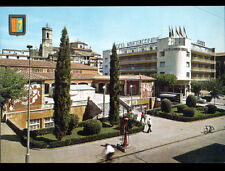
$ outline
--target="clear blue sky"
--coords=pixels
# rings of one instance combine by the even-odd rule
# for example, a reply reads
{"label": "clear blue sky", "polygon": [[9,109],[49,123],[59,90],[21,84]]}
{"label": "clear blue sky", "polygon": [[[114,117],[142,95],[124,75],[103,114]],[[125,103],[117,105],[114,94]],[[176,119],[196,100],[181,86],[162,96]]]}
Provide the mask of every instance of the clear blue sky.
{"label": "clear blue sky", "polygon": [[[0,7],[0,51],[1,53],[3,48],[10,49],[26,49],[27,44],[31,44],[35,47],[39,47],[42,37],[42,29],[47,23],[53,30],[53,46],[59,46],[62,28],[66,26],[69,35],[70,41],[74,41],[79,40],[84,42],[91,46],[92,50],[101,54],[103,50],[111,49],[114,42],[117,43],[121,43],[155,37],[161,35],[161,37],[168,37],[169,25],[174,27],[185,26],[188,37],[194,42],[198,40],[205,41],[207,47],[216,48],[216,52],[225,52],[225,29],[224,25],[225,21],[224,6],[158,6],[120,6],[111,7],[107,6],[91,7],[93,6],[75,7],[40,7]],[[8,14],[26,14],[27,18],[27,31],[25,36],[12,36],[8,34]]]}

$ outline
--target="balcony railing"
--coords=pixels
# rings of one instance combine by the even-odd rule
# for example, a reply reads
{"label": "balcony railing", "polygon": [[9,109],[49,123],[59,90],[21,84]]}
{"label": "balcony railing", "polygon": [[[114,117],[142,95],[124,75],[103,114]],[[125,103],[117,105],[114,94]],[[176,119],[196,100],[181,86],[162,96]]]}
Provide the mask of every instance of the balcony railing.
{"label": "balcony railing", "polygon": [[157,60],[156,59],[152,59],[148,60],[140,59],[142,60],[124,60],[120,61],[121,66],[122,65],[129,64],[136,64],[143,63],[141,64],[146,63],[154,63],[155,62],[156,64]]}
{"label": "balcony railing", "polygon": [[198,46],[200,45],[192,44],[191,46],[191,50],[197,51],[200,52],[209,54],[214,55],[215,55],[215,52],[212,51],[214,50],[209,48]]}
{"label": "balcony railing", "polygon": [[213,77],[193,77],[190,79],[198,81],[205,81],[209,80],[211,80],[209,79]]}
{"label": "balcony railing", "polygon": [[212,64],[216,64],[216,61],[207,59],[203,59],[198,57],[192,57],[191,61],[196,62],[203,63]]}
{"label": "balcony railing", "polygon": [[121,72],[127,72],[125,71],[133,72],[144,71],[148,72],[146,71],[155,71],[158,69],[155,67],[147,68],[143,68],[138,67],[134,68],[133,69],[131,68],[121,68]]}
{"label": "balcony railing", "polygon": [[216,69],[207,68],[203,68],[193,67],[192,66],[191,71],[204,72],[216,72]]}

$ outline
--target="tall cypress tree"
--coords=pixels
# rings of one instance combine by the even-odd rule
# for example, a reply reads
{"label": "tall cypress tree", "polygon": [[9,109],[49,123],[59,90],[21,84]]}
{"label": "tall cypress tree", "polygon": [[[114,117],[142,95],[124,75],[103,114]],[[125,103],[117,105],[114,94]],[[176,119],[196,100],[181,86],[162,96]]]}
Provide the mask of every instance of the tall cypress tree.
{"label": "tall cypress tree", "polygon": [[119,121],[119,107],[120,89],[121,89],[119,80],[120,72],[119,59],[117,55],[115,43],[113,45],[112,51],[112,55],[109,57],[111,58],[110,63],[110,83],[109,87],[110,95],[110,104],[109,119],[111,124],[113,125],[118,123]]}
{"label": "tall cypress tree", "polygon": [[70,53],[70,49],[69,38],[67,34],[67,30],[65,26],[63,30],[62,29],[62,34],[59,53],[58,55],[56,67],[55,72],[55,85],[53,98],[54,100],[54,118],[55,126],[54,133],[57,139],[61,140],[64,135],[65,137],[68,127],[67,117],[70,111],[71,103],[70,93],[71,75],[71,68]]}

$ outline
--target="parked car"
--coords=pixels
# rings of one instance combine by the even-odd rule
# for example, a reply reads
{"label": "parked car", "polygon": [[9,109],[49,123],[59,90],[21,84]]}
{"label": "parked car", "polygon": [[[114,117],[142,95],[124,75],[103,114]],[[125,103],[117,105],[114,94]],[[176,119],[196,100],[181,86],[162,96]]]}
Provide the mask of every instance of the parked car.
{"label": "parked car", "polygon": [[197,97],[197,103],[202,103],[203,104],[207,102],[206,99],[202,99],[200,96],[198,99]]}

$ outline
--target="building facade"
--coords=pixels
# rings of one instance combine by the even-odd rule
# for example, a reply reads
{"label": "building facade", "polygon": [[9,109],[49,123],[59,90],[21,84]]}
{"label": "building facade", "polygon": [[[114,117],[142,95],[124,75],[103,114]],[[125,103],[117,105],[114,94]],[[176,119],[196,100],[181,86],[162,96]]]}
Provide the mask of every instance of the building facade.
{"label": "building facade", "polygon": [[[89,45],[85,43],[80,41],[76,41],[74,42],[70,42],[71,62],[78,63],[94,67],[96,67],[100,75],[104,71],[102,70],[103,60],[100,54],[99,54],[91,49],[92,48],[87,46]],[[31,60],[38,60],[53,61],[57,61],[58,51],[59,53],[59,47],[55,47],[54,48],[53,43],[52,35],[54,30],[47,25],[46,26],[42,28],[42,42],[39,49],[37,47],[36,49],[32,48],[31,51]],[[18,59],[27,60],[29,55],[29,51],[27,50],[4,49],[3,49],[1,54],[0,52],[0,58],[7,59]]]}
{"label": "building facade", "polygon": [[216,56],[216,77],[218,78],[221,77],[224,73],[225,75],[225,53],[217,53]]}
{"label": "building facade", "polygon": [[[54,102],[51,95],[52,95],[51,90],[54,87],[56,62],[52,61],[30,60],[30,68],[29,67],[29,60],[5,59],[0,59],[0,69],[13,69],[24,76],[27,80],[29,77],[29,69],[30,69],[31,89],[30,90],[30,110],[31,128],[32,130],[50,127],[54,124],[53,116],[54,110],[53,111]],[[89,86],[88,90],[83,88],[75,91],[71,95],[71,99],[73,102],[71,108],[71,114],[78,114],[81,122],[87,103],[87,98],[85,101],[85,97],[90,96],[92,97],[94,93],[98,93],[101,97],[92,102],[97,103],[100,98],[102,101],[103,93],[103,86],[106,85],[106,94],[108,94],[109,90],[110,77],[98,74],[97,69],[89,66],[78,63],[71,63],[71,86]],[[144,108],[152,108],[154,104],[153,92],[154,78],[141,75],[122,75],[120,77],[121,89],[122,87],[121,96],[128,96],[126,102],[127,104],[131,103],[130,99],[131,87],[132,84],[132,92],[133,96],[138,96],[139,98],[132,101],[133,106],[144,110]],[[28,97],[22,97],[24,98],[13,100],[9,99],[3,116],[5,120],[9,119],[18,125],[22,129],[27,127],[27,121]],[[29,85],[24,85],[27,90]]]}
{"label": "building facade", "polygon": [[[163,74],[173,74],[178,78],[178,82],[175,88],[177,91],[182,92],[185,96],[187,91],[190,91],[190,86],[191,80],[205,81],[212,78],[215,78],[216,72],[216,60],[215,49],[206,47],[204,42],[200,41],[196,43],[192,43],[189,38],[171,38],[173,37],[161,38],[158,37],[154,38],[145,39],[126,43],[117,44],[117,53],[119,57],[120,61],[121,74],[141,74],[149,76],[154,73]],[[111,51],[106,49],[103,53],[103,75],[110,75],[110,59]]]}

